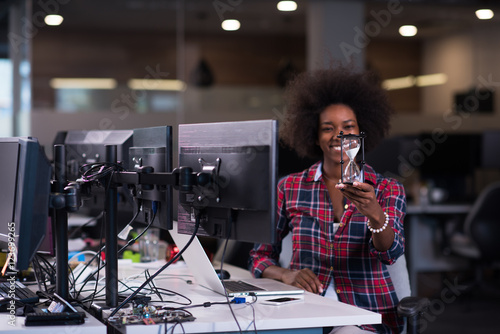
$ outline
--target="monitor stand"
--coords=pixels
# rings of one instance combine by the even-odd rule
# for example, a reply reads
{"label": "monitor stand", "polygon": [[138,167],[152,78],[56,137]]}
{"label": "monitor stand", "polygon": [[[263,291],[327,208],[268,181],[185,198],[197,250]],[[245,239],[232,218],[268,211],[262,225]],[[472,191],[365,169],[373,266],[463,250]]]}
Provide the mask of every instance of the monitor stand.
{"label": "monitor stand", "polygon": [[[68,215],[66,207],[53,209],[54,226],[55,234],[56,272],[56,288],[57,294],[65,300],[68,300],[69,294],[68,256]],[[66,168],[65,149],[63,145],[54,145],[54,159],[55,179],[53,191],[57,194],[64,194],[64,189],[66,185]]]}

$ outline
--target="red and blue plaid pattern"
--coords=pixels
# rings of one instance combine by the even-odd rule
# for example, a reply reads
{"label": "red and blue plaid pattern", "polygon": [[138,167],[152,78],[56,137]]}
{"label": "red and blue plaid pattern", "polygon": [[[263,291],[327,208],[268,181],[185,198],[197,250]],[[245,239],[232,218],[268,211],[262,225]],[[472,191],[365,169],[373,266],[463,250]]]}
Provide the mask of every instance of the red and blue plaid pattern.
{"label": "red and blue plaid pattern", "polygon": [[334,279],[335,288],[340,301],[382,314],[383,325],[362,326],[364,329],[383,333],[399,333],[402,326],[401,320],[397,317],[396,308],[398,300],[386,266],[392,263],[404,253],[404,238],[403,221],[406,210],[406,202],[404,188],[399,182],[376,173],[369,165],[365,165],[365,181],[373,186],[378,200],[385,212],[389,215],[390,225],[395,232],[395,239],[390,249],[381,253],[376,250],[371,239],[371,233],[366,226],[367,218],[358,211],[354,205],[347,201],[348,206],[343,215],[338,230],[333,232],[334,213],[329,194],[320,172],[321,163],[318,162],[305,171],[287,176],[278,183],[278,217],[277,221],[278,241],[276,245],[257,244],[251,252],[250,267],[255,277],[260,277],[264,269],[271,265],[279,265],[279,255],[281,251],[281,241],[288,233],[292,233],[293,247],[293,255],[289,268],[294,269],[309,268],[316,274],[325,288],[329,286],[330,280]]}

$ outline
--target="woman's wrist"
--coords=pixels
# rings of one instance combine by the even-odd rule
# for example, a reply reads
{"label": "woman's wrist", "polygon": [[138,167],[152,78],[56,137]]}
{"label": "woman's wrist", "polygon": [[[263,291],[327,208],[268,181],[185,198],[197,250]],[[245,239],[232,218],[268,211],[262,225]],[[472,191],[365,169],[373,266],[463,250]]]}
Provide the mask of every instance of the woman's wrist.
{"label": "woman's wrist", "polygon": [[269,278],[282,281],[283,283],[283,277],[286,273],[289,270],[287,269],[279,266],[274,265],[267,267],[262,273],[262,277],[267,278]]}
{"label": "woman's wrist", "polygon": [[380,233],[386,229],[389,224],[389,215],[384,211],[382,211],[381,214],[378,219],[374,220],[373,220],[369,218],[368,219],[366,223],[368,229],[373,233]]}

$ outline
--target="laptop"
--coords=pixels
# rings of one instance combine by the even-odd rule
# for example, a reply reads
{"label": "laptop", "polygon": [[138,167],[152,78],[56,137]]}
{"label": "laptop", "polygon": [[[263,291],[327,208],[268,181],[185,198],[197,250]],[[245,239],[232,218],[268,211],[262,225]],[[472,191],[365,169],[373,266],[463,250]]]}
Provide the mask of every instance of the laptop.
{"label": "laptop", "polygon": [[[202,286],[222,295],[225,295],[225,289],[230,297],[248,296],[252,293],[258,296],[300,295],[304,293],[304,290],[272,279],[264,278],[250,278],[239,280],[224,280],[224,286],[222,283],[200,242],[196,236],[190,245],[184,252],[182,256],[197,283]],[[176,233],[177,229],[176,222],[174,222],[174,228],[168,231],[179,249],[183,249],[191,237],[190,235]]]}

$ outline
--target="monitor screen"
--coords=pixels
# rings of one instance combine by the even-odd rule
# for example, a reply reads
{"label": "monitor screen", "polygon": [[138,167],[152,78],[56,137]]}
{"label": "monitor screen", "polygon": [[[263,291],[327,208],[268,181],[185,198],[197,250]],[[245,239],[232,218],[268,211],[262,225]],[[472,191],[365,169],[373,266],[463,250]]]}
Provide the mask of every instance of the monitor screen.
{"label": "monitor screen", "polygon": [[447,175],[451,174],[460,175],[472,174],[479,165],[480,161],[480,157],[481,135],[473,133],[445,133],[439,137],[432,133],[422,133],[415,142],[417,147],[424,155],[425,159],[421,165],[420,170],[423,176],[433,176],[442,174]]}
{"label": "monitor screen", "polygon": [[16,267],[20,270],[27,269],[33,257],[44,239],[49,215],[50,182],[52,175],[52,168],[42,149],[39,144],[37,139],[26,137],[12,137],[10,138],[0,138],[0,151],[2,155],[2,164],[0,164],[0,176],[2,188],[0,195],[0,244],[2,249],[8,249],[9,243],[13,241],[12,236],[15,235],[14,241],[17,249]]}
{"label": "monitor screen", "polygon": [[376,147],[369,151],[366,155],[365,161],[376,170],[375,171],[387,177],[392,177],[398,179],[403,182],[407,178],[411,176],[420,166],[424,160],[423,155],[418,149],[416,145],[417,136],[413,135],[401,135],[397,136],[394,136],[383,139]]}
{"label": "monitor screen", "polygon": [[194,186],[192,192],[179,191],[178,226],[178,233],[193,234],[195,223],[193,206],[201,209],[201,223],[198,234],[211,237],[248,242],[271,243],[275,242],[276,216],[276,194],[278,163],[278,123],[274,120],[251,121],[195,124],[179,125],[179,167],[191,167],[194,173],[204,172],[215,175],[216,184],[208,186]]}
{"label": "monitor screen", "polygon": [[481,158],[481,168],[500,168],[500,156],[497,154],[500,150],[500,131],[496,130],[487,130],[482,133]]}
{"label": "monitor screen", "polygon": [[425,133],[420,135],[415,142],[418,150],[425,158],[419,168],[421,179],[431,187],[443,189],[447,194],[447,202],[459,203],[472,201],[476,197],[475,186],[475,171],[480,166],[481,156],[481,135],[473,133],[445,133],[439,137],[432,133]]}
{"label": "monitor screen", "polygon": [[[154,172],[172,172],[173,143],[172,126],[159,126],[161,127],[142,128],[133,130],[133,145],[129,150],[129,171],[136,171],[143,167],[153,167]],[[147,224],[154,218],[152,226],[161,228],[167,230],[172,229],[173,223],[173,186],[150,186],[146,187],[142,186],[136,186],[135,197],[142,200],[142,209],[135,221],[141,223]]]}
{"label": "monitor screen", "polygon": [[[78,130],[72,130],[66,132],[64,140],[67,168],[67,180],[74,181],[81,177],[82,172],[81,167],[88,164],[105,162],[106,156],[106,145],[117,145],[117,161],[127,170],[129,161],[128,154],[133,141],[133,130],[92,130],[88,131]],[[104,209],[105,188],[101,187],[92,187],[92,191],[90,195],[84,198],[83,203],[79,210],[80,214],[86,215],[94,217],[99,215]],[[119,218],[119,226],[125,225],[132,216],[133,212],[133,200],[127,188],[122,188],[118,193],[118,205],[117,209]]]}

